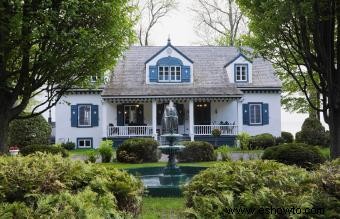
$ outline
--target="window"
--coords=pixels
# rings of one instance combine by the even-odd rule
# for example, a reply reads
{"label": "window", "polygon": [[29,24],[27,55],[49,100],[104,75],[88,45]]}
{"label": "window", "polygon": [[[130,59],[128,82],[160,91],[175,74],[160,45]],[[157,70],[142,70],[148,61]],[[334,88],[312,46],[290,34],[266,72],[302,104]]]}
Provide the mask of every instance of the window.
{"label": "window", "polygon": [[159,66],[159,71],[158,80],[161,82],[180,82],[181,80],[181,67],[179,66]]}
{"label": "window", "polygon": [[137,111],[139,107],[139,105],[124,105],[124,125],[138,124],[137,123]]}
{"label": "window", "polygon": [[78,126],[91,126],[91,105],[78,105]]}
{"label": "window", "polygon": [[81,138],[77,139],[77,147],[80,148],[92,148],[92,138]]}
{"label": "window", "polygon": [[96,76],[91,76],[91,82],[93,83],[97,82],[98,78],[98,76],[94,75]]}
{"label": "window", "polygon": [[248,80],[248,65],[244,64],[236,64],[235,67],[235,81],[238,82],[247,82]]}
{"label": "window", "polygon": [[249,104],[249,112],[250,120],[250,124],[254,124],[254,125],[258,124],[262,124],[262,104]]}

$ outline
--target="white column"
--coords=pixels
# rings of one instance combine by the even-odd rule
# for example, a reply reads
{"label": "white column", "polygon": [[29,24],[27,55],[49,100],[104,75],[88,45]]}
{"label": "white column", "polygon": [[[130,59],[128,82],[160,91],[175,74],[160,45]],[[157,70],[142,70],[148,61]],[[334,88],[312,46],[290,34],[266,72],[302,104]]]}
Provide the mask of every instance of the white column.
{"label": "white column", "polygon": [[157,104],[156,100],[152,100],[152,124],[153,136],[156,141],[157,139],[157,131],[156,133],[157,129]]}
{"label": "white column", "polygon": [[194,141],[194,103],[192,99],[190,100],[189,101],[189,129],[190,137],[191,141]]}
{"label": "white column", "polygon": [[107,120],[108,120],[107,117],[107,111],[108,103],[105,101],[103,101],[102,106],[102,111],[101,118],[98,120],[101,121],[102,129],[102,137],[105,138],[107,137],[107,132],[108,134],[107,127],[108,127]]}
{"label": "white column", "polygon": [[237,104],[237,126],[238,124],[237,131],[238,131],[237,134],[241,132],[242,132],[243,128],[243,116],[242,105],[243,99],[239,99],[241,100],[236,100]]}

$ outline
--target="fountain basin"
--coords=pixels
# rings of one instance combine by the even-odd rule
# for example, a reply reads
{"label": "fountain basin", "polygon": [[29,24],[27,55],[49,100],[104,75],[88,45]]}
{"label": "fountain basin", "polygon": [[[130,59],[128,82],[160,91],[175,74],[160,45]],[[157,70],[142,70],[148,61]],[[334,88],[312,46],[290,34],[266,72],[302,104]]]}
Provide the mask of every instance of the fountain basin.
{"label": "fountain basin", "polygon": [[182,187],[190,182],[191,178],[198,173],[207,167],[187,166],[180,166],[182,167],[177,167],[179,171],[178,174],[164,174],[164,167],[150,167],[140,168],[126,169],[126,171],[135,176],[141,179],[146,189],[149,196],[158,197],[171,197],[169,196],[177,197],[182,195]]}
{"label": "fountain basin", "polygon": [[166,145],[160,145],[162,146],[158,146],[158,150],[159,148],[162,152],[162,153],[166,154],[170,155],[169,154],[178,152],[185,148],[185,146],[181,145],[172,145],[174,146]]}

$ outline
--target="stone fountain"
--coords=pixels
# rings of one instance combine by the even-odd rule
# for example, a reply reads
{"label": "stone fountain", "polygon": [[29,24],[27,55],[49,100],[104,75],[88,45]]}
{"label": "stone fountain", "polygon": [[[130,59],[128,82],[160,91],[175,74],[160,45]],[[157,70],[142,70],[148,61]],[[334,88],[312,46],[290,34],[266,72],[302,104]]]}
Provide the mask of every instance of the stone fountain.
{"label": "stone fountain", "polygon": [[176,155],[185,147],[182,145],[176,143],[183,136],[178,133],[178,116],[177,111],[172,101],[166,106],[163,114],[162,123],[162,132],[161,139],[164,140],[165,144],[158,147],[164,154],[168,155],[168,161],[166,167],[161,168],[157,167],[149,167],[143,168],[129,169],[128,172],[140,177],[148,191],[150,196],[181,196],[181,186],[189,182],[193,175],[197,174],[200,171],[206,168],[202,167],[190,167],[192,166],[178,167],[176,164]]}

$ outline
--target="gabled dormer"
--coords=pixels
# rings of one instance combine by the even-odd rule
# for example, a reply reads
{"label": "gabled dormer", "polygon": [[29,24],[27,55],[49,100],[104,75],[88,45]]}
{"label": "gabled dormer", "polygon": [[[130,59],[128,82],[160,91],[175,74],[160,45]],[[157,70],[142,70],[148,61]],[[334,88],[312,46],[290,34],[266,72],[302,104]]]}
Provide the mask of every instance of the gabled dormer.
{"label": "gabled dormer", "polygon": [[185,83],[193,83],[193,61],[175,47],[171,45],[170,38],[167,45],[155,54],[149,59],[145,62],[146,70],[146,84],[162,84]]}
{"label": "gabled dormer", "polygon": [[225,65],[225,69],[226,69],[230,82],[238,84],[239,83],[245,84],[246,83],[252,83],[252,63],[247,57],[240,53],[239,55],[238,55],[233,59]]}

